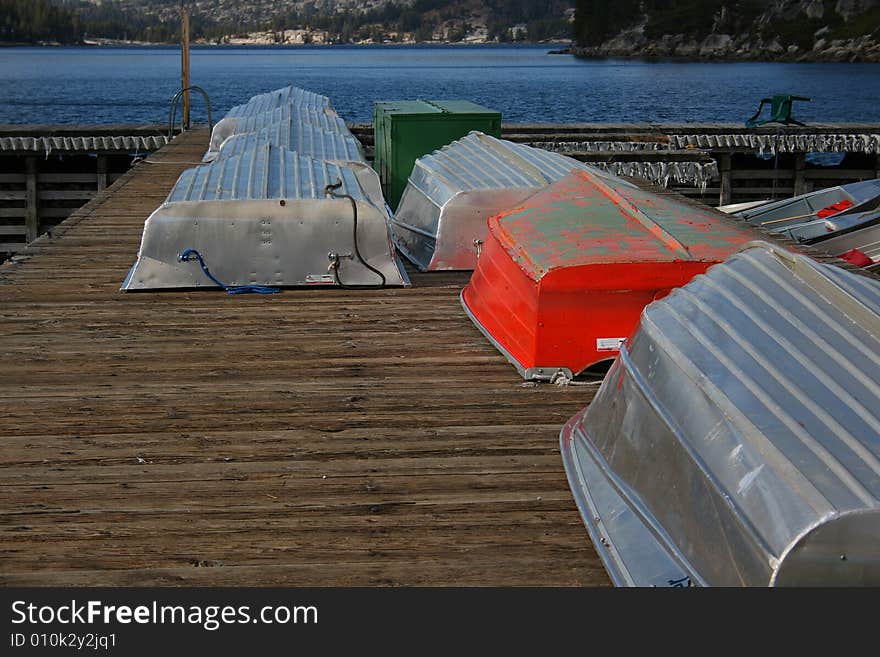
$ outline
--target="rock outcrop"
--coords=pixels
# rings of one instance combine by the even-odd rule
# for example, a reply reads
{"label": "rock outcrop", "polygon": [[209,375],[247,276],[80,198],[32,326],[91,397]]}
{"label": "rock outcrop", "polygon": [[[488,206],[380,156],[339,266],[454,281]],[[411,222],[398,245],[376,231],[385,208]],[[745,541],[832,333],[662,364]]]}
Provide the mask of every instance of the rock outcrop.
{"label": "rock outcrop", "polygon": [[632,18],[632,24],[598,45],[576,45],[571,49],[574,54],[586,57],[620,57],[675,58],[705,60],[862,62],[880,62],[880,0],[838,0],[833,4],[819,0],[767,0],[763,9],[744,29],[740,20],[740,32],[731,31],[739,2],[722,2],[711,23],[707,22],[702,30],[683,32],[666,31],[658,33],[656,17],[649,12]]}

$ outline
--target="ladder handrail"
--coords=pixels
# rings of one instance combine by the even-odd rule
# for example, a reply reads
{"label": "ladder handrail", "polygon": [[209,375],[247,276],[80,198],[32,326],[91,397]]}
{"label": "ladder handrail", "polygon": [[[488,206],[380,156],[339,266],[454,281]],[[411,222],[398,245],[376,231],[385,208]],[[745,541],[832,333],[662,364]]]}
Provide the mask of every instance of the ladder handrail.
{"label": "ladder handrail", "polygon": [[[208,117],[209,131],[213,129],[212,112],[210,99],[208,94],[201,86],[193,85],[188,87],[178,90],[172,99],[171,103],[171,107],[169,115],[169,129],[168,138],[171,139],[174,137],[174,131],[177,109],[180,99],[185,92],[190,91],[198,91],[203,95],[206,105]],[[182,132],[186,129],[182,124]]]}

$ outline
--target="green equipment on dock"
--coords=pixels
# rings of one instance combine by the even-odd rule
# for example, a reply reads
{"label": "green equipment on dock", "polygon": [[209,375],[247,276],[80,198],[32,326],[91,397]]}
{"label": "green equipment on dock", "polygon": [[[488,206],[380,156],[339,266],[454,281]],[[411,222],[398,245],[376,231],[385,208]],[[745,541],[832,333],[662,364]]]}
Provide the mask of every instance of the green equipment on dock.
{"label": "green equipment on dock", "polygon": [[416,159],[461,138],[475,130],[497,137],[501,136],[501,113],[464,100],[443,100],[419,101],[384,101],[375,103],[373,124],[375,149],[374,167],[379,174],[386,200],[392,208],[396,208],[406,185]]}

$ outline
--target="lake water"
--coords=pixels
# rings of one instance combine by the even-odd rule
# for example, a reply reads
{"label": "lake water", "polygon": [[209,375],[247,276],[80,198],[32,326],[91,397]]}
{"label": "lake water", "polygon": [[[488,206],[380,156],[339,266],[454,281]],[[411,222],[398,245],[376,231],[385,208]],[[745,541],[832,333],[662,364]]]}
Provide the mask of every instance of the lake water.
{"label": "lake water", "polygon": [[[371,121],[373,101],[400,99],[467,99],[501,111],[506,122],[740,122],[751,116],[761,97],[781,92],[813,97],[813,102],[797,105],[796,116],[806,121],[880,121],[880,64],[700,63],[656,62],[613,60],[585,61],[566,55],[548,55],[549,46],[360,46],[272,48],[198,47],[192,53],[192,82],[205,88],[211,96],[215,118],[253,95],[291,84],[328,95],[341,115],[348,121]],[[176,48],[145,47],[139,48],[0,48],[0,123],[167,123],[170,99],[179,87],[180,55]],[[194,120],[206,119],[200,98],[194,100]]]}

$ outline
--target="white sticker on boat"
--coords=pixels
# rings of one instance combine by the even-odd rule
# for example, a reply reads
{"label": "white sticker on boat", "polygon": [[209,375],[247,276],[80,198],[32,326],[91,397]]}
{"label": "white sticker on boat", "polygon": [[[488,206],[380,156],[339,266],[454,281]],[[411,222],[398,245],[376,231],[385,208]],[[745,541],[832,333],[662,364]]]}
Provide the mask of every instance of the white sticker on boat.
{"label": "white sticker on boat", "polygon": [[330,285],[335,284],[335,280],[332,274],[311,274],[306,276],[306,283],[310,285]]}
{"label": "white sticker on boat", "polygon": [[596,341],[596,351],[619,351],[622,344],[625,342],[626,338],[598,338]]}

